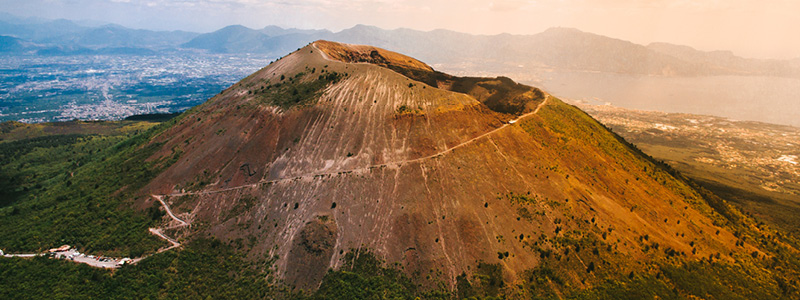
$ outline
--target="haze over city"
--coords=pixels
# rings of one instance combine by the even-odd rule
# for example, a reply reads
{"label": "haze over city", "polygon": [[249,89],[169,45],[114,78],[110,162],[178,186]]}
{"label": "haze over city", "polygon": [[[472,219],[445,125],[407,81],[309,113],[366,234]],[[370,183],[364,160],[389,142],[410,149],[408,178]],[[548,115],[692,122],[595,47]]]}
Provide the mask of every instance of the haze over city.
{"label": "haze over city", "polygon": [[729,50],[742,57],[787,59],[800,57],[800,38],[793,29],[800,28],[800,20],[793,15],[800,10],[800,2],[785,0],[764,1],[744,0],[719,1],[715,0],[690,1],[576,0],[552,0],[530,1],[503,0],[497,1],[403,0],[399,1],[379,0],[361,0],[351,1],[317,0],[284,1],[262,0],[34,0],[28,1],[0,0],[0,11],[26,17],[57,19],[86,20],[113,23],[135,28],[159,30],[182,30],[200,32],[210,32],[228,25],[239,24],[254,28],[272,25],[310,29],[327,29],[336,31],[360,24],[372,25],[387,29],[406,28],[421,30],[445,29],[476,34],[534,34],[551,27],[573,27],[586,31],[639,43],[664,42],[688,45],[701,50]]}

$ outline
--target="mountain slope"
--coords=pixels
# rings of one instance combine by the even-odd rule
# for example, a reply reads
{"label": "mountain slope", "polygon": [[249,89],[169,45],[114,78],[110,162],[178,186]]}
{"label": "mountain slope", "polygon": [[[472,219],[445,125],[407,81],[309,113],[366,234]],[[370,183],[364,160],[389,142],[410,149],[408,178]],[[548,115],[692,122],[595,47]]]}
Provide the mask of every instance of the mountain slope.
{"label": "mountain slope", "polygon": [[66,39],[56,38],[47,41],[63,43],[71,42],[86,47],[135,47],[154,48],[158,49],[163,48],[174,47],[191,39],[197,35],[196,33],[177,31],[156,31],[131,29],[115,25],[108,25],[101,27],[92,29],[73,36]]}
{"label": "mountain slope", "polygon": [[705,75],[709,72],[714,73],[714,69],[701,69],[689,62],[653,51],[643,46],[629,42],[584,32],[575,29],[565,28],[552,28],[532,37],[530,44],[534,59],[544,62],[549,66],[570,70],[579,70],[600,71],[627,74],[680,75]]}
{"label": "mountain slope", "polygon": [[86,48],[90,49],[132,47],[157,50],[173,48],[200,35],[196,33],[181,31],[156,31],[137,29],[132,29],[113,24],[98,26],[84,26],[72,21],[60,19],[51,21],[34,21],[26,22],[18,20],[11,22],[0,21],[0,34],[12,36],[48,47],[55,48]]}
{"label": "mountain slope", "polygon": [[290,34],[326,34],[332,33],[328,30],[301,29],[293,28],[289,28],[285,29],[274,25],[270,25],[258,30],[262,33],[272,37]]}
{"label": "mountain slope", "polygon": [[243,50],[255,53],[262,51],[264,42],[268,37],[258,31],[239,25],[232,25],[211,33],[200,35],[181,45],[182,47],[208,50],[212,52],[224,53],[232,50],[239,51]]}
{"label": "mountain slope", "polygon": [[377,48],[317,41],[264,68],[194,110],[152,142],[164,145],[151,159],[157,160],[182,152],[181,158],[159,175],[142,191],[141,207],[154,201],[146,194],[166,195],[174,210],[201,227],[197,230],[231,242],[237,241],[252,257],[276,256],[278,272],[291,284],[314,289],[328,269],[341,267],[343,257],[350,249],[368,249],[389,263],[398,262],[408,274],[431,275],[453,288],[460,273],[472,273],[481,262],[499,264],[509,282],[519,279],[528,271],[544,265],[559,266],[572,285],[588,287],[599,282],[587,280],[586,273],[623,274],[639,268],[630,258],[646,261],[677,255],[691,261],[715,256],[722,261],[733,261],[736,253],[761,252],[748,242],[742,241],[722,225],[729,221],[714,211],[699,193],[640,154],[581,111],[533,88],[514,94],[526,104],[505,110],[489,107],[491,96],[520,86],[497,79],[443,77],[429,85],[401,74],[424,80],[440,77],[427,65],[408,57]]}
{"label": "mountain slope", "polygon": [[795,77],[800,75],[796,65],[788,64],[784,61],[772,60],[748,59],[736,56],[731,51],[718,51],[706,52],[697,50],[687,46],[676,45],[665,43],[650,43],[647,48],[682,60],[700,65],[705,68],[714,70],[718,70],[722,73],[727,74],[757,75]]}
{"label": "mountain slope", "polygon": [[181,45],[183,48],[204,50],[216,53],[255,53],[279,56],[295,50],[299,47],[317,39],[329,38],[333,35],[330,31],[324,30],[303,30],[291,28],[285,29],[275,26],[268,26],[260,30],[255,30],[239,25],[233,25],[210,33],[202,34]]}
{"label": "mountain slope", "polygon": [[25,42],[17,38],[12,37],[8,36],[4,36],[0,35],[0,53],[7,52],[18,52],[26,50]]}

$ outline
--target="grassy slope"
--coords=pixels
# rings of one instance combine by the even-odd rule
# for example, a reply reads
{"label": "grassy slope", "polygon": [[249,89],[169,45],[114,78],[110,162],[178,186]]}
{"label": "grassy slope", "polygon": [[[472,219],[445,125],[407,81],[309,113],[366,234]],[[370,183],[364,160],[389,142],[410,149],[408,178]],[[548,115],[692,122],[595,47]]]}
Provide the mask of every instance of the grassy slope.
{"label": "grassy slope", "polygon": [[[539,298],[548,299],[560,298],[581,299],[679,299],[697,297],[708,299],[758,299],[793,298],[799,296],[797,279],[799,267],[797,251],[784,243],[793,243],[793,239],[761,225],[729,205],[723,200],[703,189],[667,166],[649,157],[614,134],[604,130],[603,126],[584,113],[573,107],[557,104],[542,109],[543,122],[523,122],[522,127],[534,134],[538,130],[545,130],[562,134],[565,139],[585,139],[615,157],[637,164],[633,167],[647,167],[650,175],[677,192],[699,198],[695,205],[721,224],[735,232],[743,240],[757,244],[773,257],[767,258],[762,255],[752,256],[731,252],[731,261],[712,256],[697,261],[673,250],[647,241],[646,237],[640,239],[648,258],[636,261],[618,252],[603,238],[587,235],[575,241],[568,232],[558,243],[566,246],[555,252],[542,251],[542,265],[527,272],[520,281],[497,285],[491,283],[504,276],[481,273],[460,279],[456,293],[461,297]],[[583,267],[587,270],[576,278],[565,271]]]}
{"label": "grassy slope", "polygon": [[[760,298],[765,299],[780,296],[797,295],[797,283],[794,279],[800,267],[795,248],[780,246],[781,241],[794,243],[794,239],[759,225],[751,218],[744,215],[721,199],[688,180],[676,171],[648,156],[610,131],[603,130],[602,125],[578,109],[567,105],[544,107],[542,115],[548,120],[540,125],[569,137],[594,141],[604,151],[622,159],[629,153],[639,158],[640,167],[650,168],[650,175],[680,194],[694,194],[702,197],[702,201],[695,203],[699,211],[704,211],[713,219],[731,229],[750,242],[757,241],[759,246],[783,258],[779,260],[755,260],[750,257],[735,255],[735,262],[723,262],[710,259],[697,262],[670,255],[651,257],[653,263],[646,263],[630,273],[617,272],[603,275],[605,281],[589,290],[580,292],[573,291],[573,296],[580,298],[650,298],[655,295],[665,298],[696,296],[717,299],[741,298],[746,299]],[[602,260],[621,265],[631,264],[625,257],[610,257]],[[553,284],[526,289],[540,295]],[[783,265],[783,272],[773,272],[775,262]],[[626,149],[619,149],[617,145],[623,145]],[[534,277],[529,283],[536,282]]]}
{"label": "grassy slope", "polygon": [[798,196],[765,190],[761,186],[761,180],[755,175],[760,172],[744,168],[740,169],[731,169],[718,167],[696,161],[692,153],[697,150],[690,146],[674,145],[664,145],[665,143],[642,141],[635,141],[645,152],[659,159],[670,162],[673,166],[716,194],[739,205],[743,211],[750,212],[762,219],[785,229],[797,236],[800,232],[800,223],[796,222],[796,217],[800,210],[800,205],[797,201]]}
{"label": "grassy slope", "polygon": [[[650,155],[669,164],[714,193],[739,206],[743,211],[754,215],[766,222],[784,229],[796,236],[800,233],[800,226],[795,217],[800,211],[800,186],[797,182],[797,174],[792,174],[791,169],[776,164],[774,160],[781,153],[791,154],[795,151],[785,143],[793,143],[792,135],[796,135],[796,129],[783,126],[753,122],[731,122],[725,119],[698,115],[670,114],[612,109],[598,109],[588,105],[587,108],[591,113]],[[718,147],[729,147],[745,161],[732,161]],[[654,124],[665,124],[678,129],[665,131],[653,129]],[[700,124],[687,123],[686,119],[701,120]],[[705,132],[698,129],[711,125]]]}

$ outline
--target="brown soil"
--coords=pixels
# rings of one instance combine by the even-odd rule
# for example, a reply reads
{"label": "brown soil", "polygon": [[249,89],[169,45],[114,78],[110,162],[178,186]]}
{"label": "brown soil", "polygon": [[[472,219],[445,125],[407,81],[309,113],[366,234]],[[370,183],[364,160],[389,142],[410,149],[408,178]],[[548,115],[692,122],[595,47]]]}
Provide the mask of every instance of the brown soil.
{"label": "brown soil", "polygon": [[[590,258],[573,250],[591,243],[609,246],[602,254],[633,262],[654,257],[644,246],[656,243],[695,258],[734,251],[735,236],[714,224],[716,216],[695,191],[662,171],[579,110],[548,96],[539,90],[501,79],[450,79],[445,90],[412,79],[390,68],[396,65],[432,73],[419,62],[377,48],[316,42],[262,69],[187,114],[180,122],[152,141],[164,145],[152,159],[180,152],[182,157],[147,186],[142,193],[182,195],[185,189],[194,196],[183,205],[190,207],[198,229],[227,241],[239,239],[255,241],[245,249],[252,257],[276,256],[279,275],[299,287],[314,288],[329,268],[337,268],[348,250],[367,248],[389,263],[399,262],[409,274],[429,274],[453,286],[459,273],[471,273],[479,262],[500,263],[512,281],[552,256],[541,254],[550,251],[558,254],[566,278],[586,274],[584,262]],[[253,90],[293,78],[298,82],[313,80],[321,71],[348,74],[341,80],[327,87],[312,104],[283,109],[260,102]],[[543,103],[539,111],[505,127],[512,116],[532,112]],[[598,268],[624,268],[625,262],[602,264]],[[327,56],[344,61],[328,60],[318,49],[326,49]],[[363,59],[377,64],[351,62]],[[753,251],[749,244],[739,250]]]}

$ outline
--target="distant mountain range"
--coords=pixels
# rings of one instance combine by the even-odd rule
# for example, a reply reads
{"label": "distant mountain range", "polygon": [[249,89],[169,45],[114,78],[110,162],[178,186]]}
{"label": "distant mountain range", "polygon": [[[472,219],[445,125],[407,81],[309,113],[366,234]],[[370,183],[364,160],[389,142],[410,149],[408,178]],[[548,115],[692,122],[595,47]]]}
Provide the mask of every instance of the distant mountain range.
{"label": "distant mountain range", "polygon": [[285,29],[275,26],[268,26],[260,30],[251,29],[240,25],[231,25],[214,32],[200,35],[181,45],[182,48],[199,49],[217,53],[251,53],[268,54],[274,56],[278,56],[289,52],[305,45],[314,40],[314,37],[319,37],[323,36],[329,38],[334,37],[333,33],[327,30],[303,30],[291,28]]}
{"label": "distant mountain range", "polygon": [[17,52],[22,50],[26,48],[26,44],[23,40],[16,38],[8,36],[0,36],[0,53],[11,52]]}
{"label": "distant mountain range", "polygon": [[87,26],[68,20],[50,20],[46,21],[12,18],[7,15],[0,15],[0,36],[5,37],[0,40],[0,52],[19,54],[57,55],[108,54],[154,54],[158,51],[173,50],[177,49],[180,45],[201,34],[181,31],[155,31],[127,28],[119,25],[111,24],[96,26]]}
{"label": "distant mountain range", "polygon": [[277,57],[317,40],[329,40],[347,43],[368,44],[405,53],[429,62],[435,66],[455,66],[470,70],[505,73],[522,69],[552,69],[642,75],[683,76],[732,75],[754,75],[788,77],[800,77],[800,60],[769,60],[741,58],[728,51],[703,52],[690,47],[663,43],[655,43],[645,46],[569,28],[552,28],[535,35],[474,35],[445,30],[421,31],[406,29],[387,30],[371,26],[359,25],[337,32],[325,30],[307,30],[269,26],[262,29],[252,29],[238,24],[205,34],[181,31],[156,31],[133,29],[113,24],[93,25],[65,20],[29,20],[0,15],[0,53],[51,55],[100,54],[125,54],[152,55],[162,51],[203,51],[213,53],[251,53]]}

